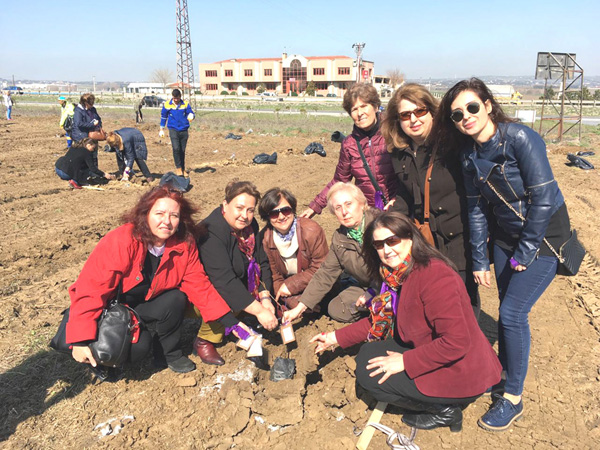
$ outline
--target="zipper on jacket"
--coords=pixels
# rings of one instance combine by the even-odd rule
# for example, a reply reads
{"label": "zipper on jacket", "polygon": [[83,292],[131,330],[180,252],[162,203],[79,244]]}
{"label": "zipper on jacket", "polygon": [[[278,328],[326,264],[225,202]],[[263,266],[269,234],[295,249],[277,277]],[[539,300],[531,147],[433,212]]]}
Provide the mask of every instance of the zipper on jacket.
{"label": "zipper on jacket", "polygon": [[[503,166],[500,166],[500,170],[506,183],[513,195],[515,200],[518,202],[518,208],[519,212],[523,217],[523,213],[522,202],[517,195],[512,186],[508,180]],[[524,223],[524,220],[520,222]]]}
{"label": "zipper on jacket", "polygon": [[[379,179],[378,178],[378,174],[376,164],[375,158],[376,160],[374,153],[372,149],[372,140],[370,137],[368,141],[370,155],[373,163],[373,167],[371,167],[371,169],[374,174],[375,180]],[[386,199],[387,197],[387,192],[383,192],[383,194],[386,195]],[[384,187],[381,188],[384,189]]]}

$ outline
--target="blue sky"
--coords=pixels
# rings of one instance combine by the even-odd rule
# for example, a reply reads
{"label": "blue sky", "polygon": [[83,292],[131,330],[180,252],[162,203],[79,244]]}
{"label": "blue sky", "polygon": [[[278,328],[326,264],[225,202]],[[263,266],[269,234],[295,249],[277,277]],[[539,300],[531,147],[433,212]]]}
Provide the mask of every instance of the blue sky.
{"label": "blue sky", "polygon": [[[321,55],[354,55],[352,43],[366,42],[363,58],[374,62],[377,74],[385,74],[387,69],[398,68],[409,78],[445,78],[491,75],[533,75],[537,51],[574,52],[587,77],[600,75],[599,31],[600,2],[593,0],[563,2],[548,0],[487,2],[483,1],[372,1],[304,0],[300,2],[267,0],[227,2],[188,0],[193,56],[196,75],[199,63],[233,58],[278,57],[284,51],[310,56]],[[0,48],[0,77],[22,79],[57,79],[83,81],[95,76],[97,81],[148,81],[156,68],[168,68],[175,74],[175,0],[106,0],[99,2],[52,0],[3,2],[0,18],[2,41]]]}

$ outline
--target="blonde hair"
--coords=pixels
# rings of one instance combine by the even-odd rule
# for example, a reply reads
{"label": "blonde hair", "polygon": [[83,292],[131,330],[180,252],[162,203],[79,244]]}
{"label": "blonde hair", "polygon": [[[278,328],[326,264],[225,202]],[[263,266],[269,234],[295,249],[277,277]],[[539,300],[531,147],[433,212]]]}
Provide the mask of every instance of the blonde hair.
{"label": "blonde hair", "polygon": [[107,135],[106,141],[109,146],[120,149],[119,148],[122,141],[122,139],[117,133],[110,131]]}
{"label": "blonde hair", "polygon": [[357,186],[352,183],[346,182],[336,182],[330,189],[327,194],[327,204],[328,208],[331,212],[335,214],[334,208],[332,204],[332,199],[335,194],[341,191],[348,191],[355,200],[364,206],[367,206],[367,200],[364,194]]}

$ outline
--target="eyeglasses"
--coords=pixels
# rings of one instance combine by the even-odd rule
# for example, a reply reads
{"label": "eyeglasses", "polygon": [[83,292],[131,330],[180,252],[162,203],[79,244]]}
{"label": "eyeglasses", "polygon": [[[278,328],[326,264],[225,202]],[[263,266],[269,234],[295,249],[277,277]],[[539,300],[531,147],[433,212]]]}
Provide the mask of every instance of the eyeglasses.
{"label": "eyeglasses", "polygon": [[272,210],[269,214],[269,219],[274,220],[278,218],[280,213],[284,215],[286,217],[293,213],[293,209],[289,206],[288,206]]}
{"label": "eyeglasses", "polygon": [[[480,110],[481,106],[479,102],[472,102],[468,104],[467,103],[466,109],[469,113],[473,115],[478,113]],[[464,119],[464,112],[461,110],[456,109],[452,112],[450,116],[451,120],[453,120],[456,124]]]}
{"label": "eyeglasses", "polygon": [[404,111],[399,113],[399,116],[402,121],[406,121],[410,120],[412,115],[414,114],[417,118],[423,117],[425,115],[429,112],[428,108],[424,107],[419,107],[421,108],[416,108],[415,110],[409,111]]}
{"label": "eyeglasses", "polygon": [[384,248],[384,245],[387,245],[388,247],[392,247],[399,244],[402,240],[403,239],[397,236],[393,235],[385,239],[381,240],[374,240],[373,242],[373,246],[376,250],[380,250]]}

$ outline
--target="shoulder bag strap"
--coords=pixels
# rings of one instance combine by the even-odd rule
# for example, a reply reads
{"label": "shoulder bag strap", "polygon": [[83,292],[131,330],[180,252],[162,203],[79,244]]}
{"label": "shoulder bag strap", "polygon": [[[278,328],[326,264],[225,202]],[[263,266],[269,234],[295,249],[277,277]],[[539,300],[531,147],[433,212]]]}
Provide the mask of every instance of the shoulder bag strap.
{"label": "shoulder bag strap", "polygon": [[433,166],[437,151],[437,147],[434,147],[429,161],[428,168],[426,175],[425,182],[424,196],[425,202],[423,215],[424,219],[424,223],[428,223],[430,215],[430,187],[431,177]]}
{"label": "shoulder bag strap", "polygon": [[[524,222],[526,221],[526,218],[524,217],[500,194],[490,182],[489,180],[486,180],[486,183],[488,186],[505,205],[520,219]],[[543,238],[543,241],[548,247],[551,251],[558,259],[563,264],[564,260],[549,242],[546,238]]]}
{"label": "shoulder bag strap", "polygon": [[373,174],[367,161],[362,148],[360,141],[357,137],[353,135],[357,145],[358,150],[362,160],[364,168],[368,176],[376,191],[382,192],[383,201],[386,205],[387,200],[381,188]]}

